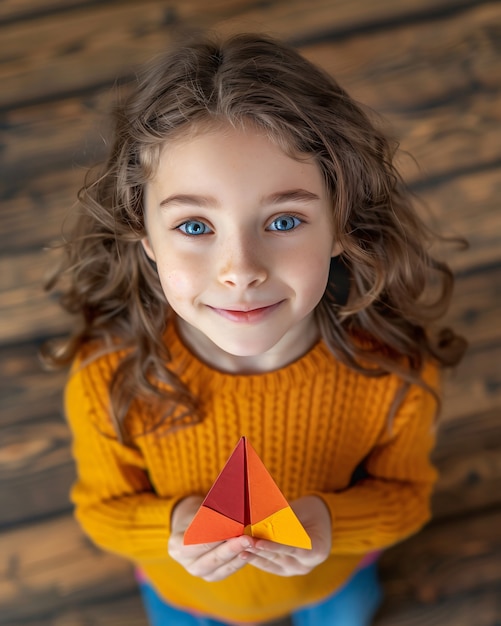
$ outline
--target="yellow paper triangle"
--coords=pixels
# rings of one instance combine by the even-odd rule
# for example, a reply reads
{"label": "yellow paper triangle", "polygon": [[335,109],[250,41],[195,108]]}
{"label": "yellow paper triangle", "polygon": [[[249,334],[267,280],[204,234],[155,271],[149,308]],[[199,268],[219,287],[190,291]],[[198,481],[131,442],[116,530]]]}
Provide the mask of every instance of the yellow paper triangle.
{"label": "yellow paper triangle", "polygon": [[252,534],[254,537],[268,540],[298,548],[311,549],[311,540],[291,508],[289,506],[276,512],[257,523],[252,525]]}

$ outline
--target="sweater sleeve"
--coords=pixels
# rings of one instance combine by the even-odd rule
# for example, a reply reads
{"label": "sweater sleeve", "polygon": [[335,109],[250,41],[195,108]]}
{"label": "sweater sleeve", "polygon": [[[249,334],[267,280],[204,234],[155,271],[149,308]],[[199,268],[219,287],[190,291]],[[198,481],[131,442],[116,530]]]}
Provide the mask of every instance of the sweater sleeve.
{"label": "sweater sleeve", "polygon": [[[348,555],[380,550],[402,540],[420,529],[430,519],[430,497],[438,474],[430,462],[430,454],[435,442],[435,422],[437,406],[435,398],[426,390],[418,386],[411,386],[394,419],[391,430],[373,450],[367,458],[364,466],[366,477],[344,491],[333,493],[315,493],[328,505],[332,520],[332,554]],[[429,366],[426,373],[427,382],[437,388],[437,370]]]}
{"label": "sweater sleeve", "polygon": [[103,358],[85,367],[74,367],[65,389],[65,407],[67,419],[73,435],[73,455],[76,463],[77,480],[72,489],[71,498],[75,506],[75,515],[83,529],[95,543],[104,549],[121,555],[135,561],[162,559],[167,556],[167,543],[170,532],[170,519],[173,508],[178,501],[174,498],[161,498],[156,495],[149,481],[144,460],[140,451],[120,443],[114,432],[107,408],[107,390],[110,368],[103,365]]}

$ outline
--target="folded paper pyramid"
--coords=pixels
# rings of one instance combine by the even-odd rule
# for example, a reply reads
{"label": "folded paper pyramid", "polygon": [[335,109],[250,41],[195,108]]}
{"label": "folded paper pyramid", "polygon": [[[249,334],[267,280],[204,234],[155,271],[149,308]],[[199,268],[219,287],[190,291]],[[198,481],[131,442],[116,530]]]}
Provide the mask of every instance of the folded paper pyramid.
{"label": "folded paper pyramid", "polygon": [[311,550],[311,540],[256,452],[246,438],[242,437],[211,488],[184,535],[185,545],[221,541],[245,534],[287,545]]}

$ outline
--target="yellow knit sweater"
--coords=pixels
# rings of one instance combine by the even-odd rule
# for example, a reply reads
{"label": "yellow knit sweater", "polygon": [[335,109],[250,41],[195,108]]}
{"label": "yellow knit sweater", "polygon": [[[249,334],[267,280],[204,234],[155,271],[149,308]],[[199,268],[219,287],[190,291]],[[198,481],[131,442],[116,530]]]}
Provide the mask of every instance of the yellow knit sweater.
{"label": "yellow knit sweater", "polygon": [[[170,433],[159,431],[135,437],[134,447],[118,443],[108,415],[108,383],[119,358],[117,354],[101,357],[82,368],[75,364],[66,387],[66,412],[73,434],[78,477],[72,493],[78,519],[86,533],[100,546],[138,563],[155,587],[171,604],[200,611],[220,619],[251,622],[276,618],[329,595],[350,576],[365,554],[397,542],[420,528],[429,518],[429,499],[436,474],[428,459],[434,441],[433,424],[435,401],[419,387],[411,387],[395,418],[390,432],[387,423],[388,409],[401,382],[393,375],[373,379],[357,374],[335,360],[321,341],[308,354],[281,370],[257,375],[236,375],[217,372],[196,359],[185,349],[172,326],[165,335],[173,357],[172,367],[182,372],[182,379],[200,399],[205,418],[202,423]],[[332,520],[332,556],[306,576],[282,577],[264,572],[249,565],[224,581],[210,583],[192,576],[166,554],[173,506],[188,494],[205,495],[241,436],[246,435],[289,501],[310,493],[321,496],[330,509]],[[141,432],[149,410],[138,401],[131,407],[128,424],[132,434]],[[363,461],[368,477],[350,487],[352,472]],[[437,370],[430,366],[425,373],[428,381],[436,386]]]}

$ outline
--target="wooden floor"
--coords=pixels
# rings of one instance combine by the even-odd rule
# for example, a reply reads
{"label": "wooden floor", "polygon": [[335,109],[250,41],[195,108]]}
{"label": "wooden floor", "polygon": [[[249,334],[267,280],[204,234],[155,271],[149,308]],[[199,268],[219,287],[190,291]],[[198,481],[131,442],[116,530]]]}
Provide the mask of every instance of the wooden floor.
{"label": "wooden floor", "polygon": [[145,621],[129,565],[94,548],[73,521],[67,493],[74,477],[67,429],[60,410],[64,373],[43,373],[37,359],[37,348],[46,337],[65,332],[70,323],[44,294],[40,284],[53,259],[43,248],[57,237],[87,165],[103,156],[103,115],[110,102],[109,88],[131,76],[135,66],[161,51],[179,29],[264,30],[293,42],[309,57],[333,72],[355,97],[377,109],[390,121],[404,148],[414,156],[401,158],[406,179],[428,204],[431,218],[447,233],[468,236],[471,245],[468,251],[452,251],[449,258],[457,276],[457,294],[448,320],[469,338],[471,346],[465,362],[446,380],[446,401],[435,459],[441,474],[434,501],[434,521],[417,536],[389,550],[380,565],[387,599],[377,626],[499,626],[501,622],[501,175],[501,2],[476,0],[142,0],[0,0],[0,134],[1,156],[0,288],[0,625],[5,626],[145,626]]}

